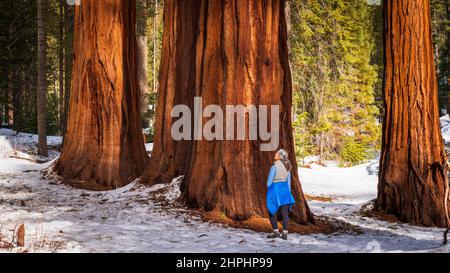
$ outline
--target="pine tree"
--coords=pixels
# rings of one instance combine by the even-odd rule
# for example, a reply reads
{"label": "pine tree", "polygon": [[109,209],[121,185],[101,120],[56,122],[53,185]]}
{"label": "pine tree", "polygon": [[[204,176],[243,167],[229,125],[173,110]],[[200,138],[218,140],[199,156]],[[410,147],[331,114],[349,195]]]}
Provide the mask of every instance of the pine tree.
{"label": "pine tree", "polygon": [[[291,53],[290,58],[293,75],[295,117],[294,130],[299,131],[303,127],[310,128],[309,132],[297,134],[296,145],[302,145],[303,154],[319,154],[322,159],[339,159],[344,162],[355,164],[367,158],[371,158],[378,147],[380,132],[377,122],[378,111],[374,97],[374,89],[377,77],[377,66],[372,64],[374,45],[371,7],[363,0],[341,1],[336,0],[318,1],[291,1],[291,19],[292,29],[290,37]],[[362,147],[357,149],[351,147]]]}
{"label": "pine tree", "polygon": [[38,122],[38,154],[42,156],[48,156],[47,143],[47,134],[46,103],[47,98],[46,94],[47,90],[46,65],[47,60],[46,49],[46,37],[44,12],[46,7],[46,0],[37,0],[37,25],[38,47],[37,51],[38,55],[38,77],[37,84]]}

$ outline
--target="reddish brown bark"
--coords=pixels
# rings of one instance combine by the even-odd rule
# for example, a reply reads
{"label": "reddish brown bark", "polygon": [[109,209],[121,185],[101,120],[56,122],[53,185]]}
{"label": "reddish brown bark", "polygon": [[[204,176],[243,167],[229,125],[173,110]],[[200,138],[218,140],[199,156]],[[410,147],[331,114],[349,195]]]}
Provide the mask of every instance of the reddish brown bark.
{"label": "reddish brown bark", "polygon": [[446,162],[439,122],[437,94],[437,81],[433,56],[433,49],[431,39],[431,33],[429,1],[417,0],[386,0],[384,9],[385,23],[385,63],[384,94],[386,114],[383,126],[383,138],[377,201],[376,210],[395,215],[402,221],[429,226],[438,226],[442,227],[446,225],[445,193],[447,185],[447,173],[444,167]]}
{"label": "reddish brown bark", "polygon": [[155,142],[150,162],[143,179],[150,183],[169,182],[173,178],[185,173],[189,165],[187,161],[190,156],[192,148],[192,142],[188,141],[174,141],[171,135],[171,128],[173,121],[171,117],[171,111],[174,105],[181,104],[186,104],[192,108],[195,91],[195,69],[196,53],[195,42],[198,23],[198,5],[196,1],[186,1],[186,4],[179,1],[166,1],[164,7],[164,30],[161,61],[160,68],[160,82],[155,124]]}
{"label": "reddish brown bark", "polygon": [[25,225],[23,224],[21,224],[18,229],[17,234],[17,246],[20,247],[24,247],[25,245]]}
{"label": "reddish brown bark", "polygon": [[159,96],[156,123],[155,143],[151,158],[151,162],[143,177],[143,181],[150,184],[169,181],[179,175],[185,175],[183,186],[183,198],[191,207],[209,210],[220,210],[230,217],[241,220],[256,215],[267,216],[265,200],[267,174],[272,163],[274,152],[260,152],[261,142],[248,140],[240,141],[183,141],[177,142],[172,139],[170,130],[174,119],[170,117],[173,106],[177,104],[186,104],[192,109],[194,96],[202,97],[204,106],[214,104],[225,110],[225,105],[280,105],[280,146],[290,152],[293,164],[293,192],[297,202],[294,208],[294,218],[297,222],[306,224],[315,221],[304,198],[298,177],[295,161],[291,122],[292,87],[288,58],[286,25],[284,11],[284,1],[271,0],[267,1],[249,1],[245,0],[229,1],[165,1],[165,15]]}
{"label": "reddish brown bark", "polygon": [[137,70],[135,26],[136,3],[132,0],[83,0],[81,6],[75,6],[74,58],[67,132],[65,136],[62,153],[57,166],[58,172],[66,178],[91,182],[85,185],[91,185],[95,182],[95,189],[111,189],[125,185],[141,175],[145,168],[148,160],[145,150],[141,127],[140,107],[139,103],[140,97],[137,76]]}

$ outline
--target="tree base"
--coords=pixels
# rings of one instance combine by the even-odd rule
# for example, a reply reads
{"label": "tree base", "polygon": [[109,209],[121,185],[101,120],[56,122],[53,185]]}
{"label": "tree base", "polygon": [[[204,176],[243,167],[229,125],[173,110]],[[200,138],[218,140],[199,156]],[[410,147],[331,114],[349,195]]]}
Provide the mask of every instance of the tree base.
{"label": "tree base", "polygon": [[[247,229],[259,232],[265,232],[269,233],[274,231],[273,230],[269,221],[268,217],[265,218],[261,216],[253,216],[246,220],[241,221],[234,219],[228,217],[220,211],[215,210],[213,211],[198,211],[203,216],[203,220],[206,221],[230,226],[230,227],[242,229]],[[347,229],[340,223],[336,223],[323,219],[316,219],[315,223],[305,224],[298,224],[291,220],[289,224],[289,233],[295,233],[304,235],[311,234],[330,234]],[[282,229],[280,224],[279,226],[280,230]]]}

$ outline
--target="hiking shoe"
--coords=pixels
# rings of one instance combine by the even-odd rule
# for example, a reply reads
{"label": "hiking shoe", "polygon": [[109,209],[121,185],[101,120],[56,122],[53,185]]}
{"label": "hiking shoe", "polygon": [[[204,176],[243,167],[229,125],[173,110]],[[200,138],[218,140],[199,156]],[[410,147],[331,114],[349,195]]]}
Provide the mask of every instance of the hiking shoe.
{"label": "hiking shoe", "polygon": [[287,240],[287,233],[283,233],[281,236],[281,237],[283,240]]}
{"label": "hiking shoe", "polygon": [[269,235],[267,235],[267,238],[271,239],[280,238],[281,234],[279,232],[275,232]]}

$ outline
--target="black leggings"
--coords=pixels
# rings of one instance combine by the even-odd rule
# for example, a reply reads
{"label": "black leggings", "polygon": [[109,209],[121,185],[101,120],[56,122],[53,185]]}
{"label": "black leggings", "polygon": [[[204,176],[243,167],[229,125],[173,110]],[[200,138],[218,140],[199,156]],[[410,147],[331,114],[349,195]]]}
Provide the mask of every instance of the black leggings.
{"label": "black leggings", "polygon": [[282,218],[283,231],[288,229],[289,215],[289,205],[283,205],[285,206],[281,206],[277,212],[273,215],[272,216],[269,212],[270,219],[270,222],[273,228],[273,230],[277,230],[278,228],[277,213],[281,212]]}

